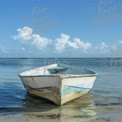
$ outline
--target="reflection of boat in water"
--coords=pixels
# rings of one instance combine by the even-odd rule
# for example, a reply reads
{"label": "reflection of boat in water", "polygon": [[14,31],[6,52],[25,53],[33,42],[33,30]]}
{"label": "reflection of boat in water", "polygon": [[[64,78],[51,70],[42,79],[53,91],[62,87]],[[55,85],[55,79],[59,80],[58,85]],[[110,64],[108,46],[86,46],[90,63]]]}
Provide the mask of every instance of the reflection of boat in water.
{"label": "reflection of boat in water", "polygon": [[[45,122],[65,122],[63,121],[70,122],[76,122],[76,120],[81,121],[79,122],[89,121],[94,118],[96,114],[95,109],[93,98],[93,96],[91,92],[88,93],[88,94],[84,96],[72,101],[68,103],[63,106],[59,107],[56,107],[55,105],[48,101],[43,100],[45,99],[35,98],[33,100],[33,98],[27,95],[26,94],[26,98],[24,102],[23,107],[25,111],[24,112],[24,117],[29,119],[30,122],[33,121],[37,121],[37,120]],[[28,118],[29,116],[31,119],[31,120]]]}
{"label": "reflection of boat in water", "polygon": [[64,106],[62,106],[62,112],[64,116],[77,117],[81,118],[82,116],[82,118],[93,117],[96,115],[94,103],[93,99],[93,95],[90,93],[88,93],[88,94],[82,97],[80,97],[80,98],[73,101],[68,104],[67,104]]}
{"label": "reflection of boat in water", "polygon": [[53,65],[49,65],[33,69],[20,73],[19,76],[21,79],[25,87],[30,94],[38,96],[49,100],[53,102],[58,105],[62,105],[68,102],[84,95],[85,94],[86,94],[92,89],[94,82],[96,78],[96,73],[92,71],[85,69],[79,68],[77,67],[64,64],[51,64]]}

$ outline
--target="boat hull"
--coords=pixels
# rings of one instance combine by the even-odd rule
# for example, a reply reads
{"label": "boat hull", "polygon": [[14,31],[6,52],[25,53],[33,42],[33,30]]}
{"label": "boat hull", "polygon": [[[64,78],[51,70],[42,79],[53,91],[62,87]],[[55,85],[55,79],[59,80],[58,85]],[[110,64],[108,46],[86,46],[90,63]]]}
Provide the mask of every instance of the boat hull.
{"label": "boat hull", "polygon": [[51,101],[57,105],[62,105],[70,101],[80,97],[86,94],[92,89],[94,82],[96,78],[96,76],[95,75],[87,76],[82,76],[64,75],[51,75],[47,76],[29,76],[21,77],[20,75],[21,81],[22,79],[23,84],[29,93],[36,96],[47,99]]}

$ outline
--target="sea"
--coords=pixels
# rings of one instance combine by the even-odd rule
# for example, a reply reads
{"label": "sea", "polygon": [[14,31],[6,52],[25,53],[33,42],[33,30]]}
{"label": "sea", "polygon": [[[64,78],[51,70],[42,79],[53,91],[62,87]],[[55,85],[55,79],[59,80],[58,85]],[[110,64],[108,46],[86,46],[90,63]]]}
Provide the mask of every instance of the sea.
{"label": "sea", "polygon": [[[7,115],[14,116],[19,116],[21,119],[18,119],[20,122],[23,117],[23,121],[32,121],[36,122],[40,120],[42,122],[48,122],[46,121],[53,122],[83,122],[90,121],[93,119],[97,121],[101,120],[101,119],[105,121],[111,121],[113,117],[116,118],[121,117],[122,113],[122,58],[1,58],[0,61],[0,116],[9,116]],[[27,70],[45,65],[55,63],[57,62],[64,63],[75,66],[87,69],[91,69],[97,73],[97,77],[94,84],[93,88],[88,94],[81,97],[73,101],[72,101],[61,107],[56,106],[56,105],[49,101],[44,99],[35,97],[33,96],[29,96],[20,79],[18,75],[20,73],[26,70]]]}

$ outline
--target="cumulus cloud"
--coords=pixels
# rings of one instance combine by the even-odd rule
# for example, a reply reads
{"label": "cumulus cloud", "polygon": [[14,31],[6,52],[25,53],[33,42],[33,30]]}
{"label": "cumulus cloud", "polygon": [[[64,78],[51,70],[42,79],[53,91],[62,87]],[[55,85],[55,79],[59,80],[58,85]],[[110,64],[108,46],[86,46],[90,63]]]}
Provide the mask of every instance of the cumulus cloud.
{"label": "cumulus cloud", "polygon": [[56,39],[55,44],[56,49],[60,52],[64,50],[67,43],[69,42],[70,36],[63,34],[61,34],[61,37]]}
{"label": "cumulus cloud", "polygon": [[39,49],[41,49],[47,46],[48,44],[51,40],[44,37],[42,37],[38,34],[33,34],[33,32],[32,28],[25,26],[25,27],[17,29],[18,34],[12,37],[14,40],[17,40],[31,44],[35,46]]}
{"label": "cumulus cloud", "polygon": [[33,40],[32,44],[36,46],[36,47],[40,49],[47,46],[51,41],[50,39],[43,37],[41,37],[41,36],[37,34],[33,34],[31,37],[32,41]]}
{"label": "cumulus cloud", "polygon": [[60,36],[60,38],[57,38],[53,41],[45,37],[40,36],[39,34],[35,34],[33,33],[33,29],[29,27],[26,26],[22,28],[18,28],[17,31],[18,32],[17,35],[16,35],[12,37],[14,40],[18,40],[24,42],[24,43],[28,43],[34,46],[39,49],[43,49],[43,48],[53,44],[53,48],[54,48],[59,52],[61,52],[68,48],[78,49],[78,48],[83,50],[84,51],[88,50],[89,49],[90,49],[92,44],[91,43],[82,41],[78,38],[74,38],[72,42],[70,39],[70,36],[62,33]]}
{"label": "cumulus cloud", "polygon": [[85,51],[91,48],[92,44],[91,43],[82,41],[78,38],[74,38],[73,41],[70,41],[70,36],[65,34],[61,34],[61,37],[56,39],[55,44],[56,49],[60,52],[61,52],[65,49],[68,48],[72,48],[76,49],[80,48],[84,51]]}
{"label": "cumulus cloud", "polygon": [[27,41],[31,39],[32,34],[33,30],[30,28],[25,26],[25,27],[17,29],[18,35],[13,36],[13,39],[16,40]]}
{"label": "cumulus cloud", "polygon": [[79,38],[75,38],[73,43],[79,48],[82,48],[83,50],[87,50],[91,48],[92,44],[88,42],[81,41]]}
{"label": "cumulus cloud", "polygon": [[[122,51],[122,42],[121,40],[117,42],[115,43],[117,44],[108,44],[104,42],[102,42],[96,45],[93,43],[92,43],[85,41],[80,40],[82,39],[76,38],[71,39],[70,36],[63,33],[60,36],[60,37],[53,40],[50,39],[46,37],[43,37],[38,34],[33,33],[33,29],[29,27],[25,26],[25,27],[17,29],[17,35],[16,35],[12,37],[14,40],[18,40],[23,43],[31,45],[31,46],[36,47],[33,49],[40,49],[46,53],[52,53],[51,55],[60,53],[61,55],[65,54],[66,56],[66,53],[69,54],[69,52],[73,52],[74,55],[80,55],[86,52],[90,55],[90,54],[94,54],[98,55],[101,54],[106,55],[114,53],[118,54],[119,53]],[[27,51],[27,49],[22,47],[21,49],[23,52]],[[0,51],[2,50],[4,49],[0,49]],[[30,49],[29,47],[28,49]],[[45,50],[42,50],[43,49]]]}
{"label": "cumulus cloud", "polygon": [[95,46],[96,51],[100,53],[107,53],[109,50],[109,45],[108,45],[104,42],[100,43],[99,45]]}
{"label": "cumulus cloud", "polygon": [[121,55],[122,49],[122,44],[121,46],[122,42],[120,41],[119,41],[114,44],[107,44],[104,42],[101,43],[96,46],[93,47],[95,47],[93,52],[97,54],[104,54],[107,55],[105,54],[109,55],[107,54],[112,55]]}

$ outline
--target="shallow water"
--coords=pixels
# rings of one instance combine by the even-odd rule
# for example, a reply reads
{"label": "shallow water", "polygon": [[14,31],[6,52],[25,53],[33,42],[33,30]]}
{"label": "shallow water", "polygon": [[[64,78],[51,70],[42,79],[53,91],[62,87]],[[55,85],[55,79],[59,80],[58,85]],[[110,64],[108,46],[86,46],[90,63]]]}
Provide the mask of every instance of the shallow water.
{"label": "shallow water", "polygon": [[[109,114],[109,113],[113,112],[117,112],[122,113],[122,59],[102,58],[101,59],[97,58],[93,58],[65,59],[55,59],[51,58],[53,59],[0,59],[0,115],[4,115],[19,114],[28,120],[29,116],[30,118],[31,116],[32,120],[36,121],[36,118],[40,118],[44,121],[48,121],[49,118],[51,122],[66,121],[88,121],[95,117],[95,118],[99,119],[100,118],[105,118],[109,120],[111,118]],[[21,81],[18,76],[19,73],[28,69],[38,67],[43,65],[50,64],[55,62],[58,61],[62,63],[66,63],[72,65],[79,66],[77,67],[87,68],[92,70],[96,72],[98,75],[93,88],[88,94],[82,97],[68,103],[62,107],[58,107],[56,106],[52,103],[46,100],[34,97],[30,97],[27,93],[21,82]]]}

